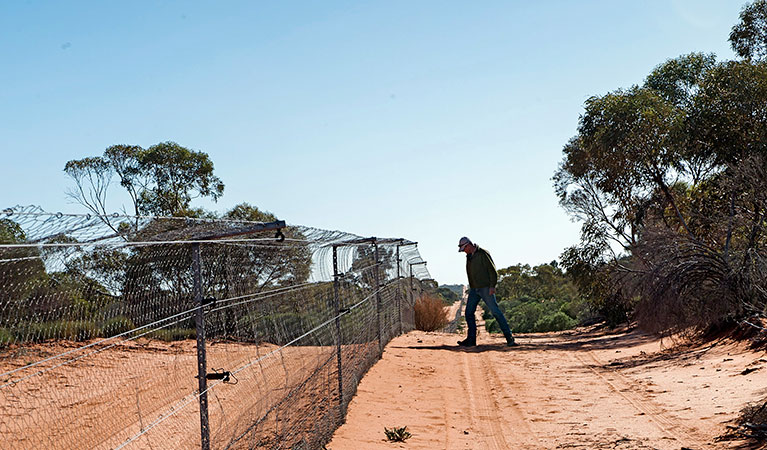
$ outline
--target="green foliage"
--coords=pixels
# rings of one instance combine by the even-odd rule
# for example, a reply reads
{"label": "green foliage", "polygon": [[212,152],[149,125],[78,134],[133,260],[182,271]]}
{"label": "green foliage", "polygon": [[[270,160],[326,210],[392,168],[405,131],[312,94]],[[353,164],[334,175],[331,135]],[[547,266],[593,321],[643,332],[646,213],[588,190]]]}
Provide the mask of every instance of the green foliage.
{"label": "green foliage", "polygon": [[535,324],[535,329],[539,331],[559,331],[573,328],[576,325],[576,321],[563,312],[559,311],[558,312],[541,317]]}
{"label": "green foliage", "polygon": [[106,294],[115,295],[119,293],[124,286],[126,273],[125,268],[129,257],[129,253],[121,249],[97,248],[90,251],[81,253],[78,257],[67,260],[67,268],[69,273],[78,274],[89,274],[95,284],[97,279],[98,286],[94,285],[94,289]]}
{"label": "green foliage", "polygon": [[[458,320],[458,321],[456,325],[456,333],[462,333],[466,328],[466,320],[464,316],[461,316]],[[499,328],[498,331],[493,331],[488,328],[489,333],[490,332],[501,332]]]}
{"label": "green foliage", "polygon": [[756,0],[751,3],[744,6],[740,14],[740,22],[733,27],[729,39],[732,49],[740,56],[748,60],[762,60],[767,59],[767,0]]}
{"label": "green foliage", "polygon": [[[573,282],[563,273],[556,261],[534,267],[527,265],[517,265],[499,270],[499,280],[496,291],[499,306],[507,319],[513,332],[539,332],[558,331],[573,328],[590,316],[590,310],[586,302],[581,296]],[[488,332],[501,332],[499,326],[488,310],[483,312],[485,322]]]}
{"label": "green foliage", "polygon": [[[305,243],[281,247],[272,246],[255,249],[245,246],[221,246],[203,245],[200,249],[202,280],[207,296],[218,298],[229,298],[239,293],[305,282],[309,276],[312,262],[310,248]],[[125,303],[136,304],[136,312],[141,311],[141,320],[131,314],[131,319],[138,322],[159,320],[162,306],[158,302],[166,301],[167,297],[192,290],[193,282],[190,269],[193,257],[190,246],[168,246],[168,253],[161,259],[156,258],[157,248],[135,247],[125,257],[121,293]],[[184,238],[201,232],[198,225],[189,226],[183,221],[159,218],[152,221],[131,238],[137,240],[149,240],[168,237],[174,239]],[[244,203],[237,206],[226,214],[227,219],[238,220],[272,220],[273,216],[266,216],[256,208]],[[222,316],[223,334],[234,338],[238,318],[248,313],[229,309]],[[238,225],[222,221],[209,226],[204,231],[212,234],[229,232]],[[306,239],[296,227],[288,227],[283,232],[289,238],[299,240]],[[252,237],[273,239],[274,231],[257,233]]]}
{"label": "green foliage", "polygon": [[531,299],[555,299],[571,300],[578,297],[577,289],[572,284],[564,275],[556,262],[532,267],[520,264],[498,270],[499,278],[496,289],[496,295],[502,300],[509,300],[526,298]]}
{"label": "green foliage", "polygon": [[[328,298],[332,298],[333,286],[331,282],[321,282],[293,293],[286,293],[281,296],[278,304],[260,304],[251,309],[242,310],[242,314],[235,312],[232,317],[226,317],[228,310],[223,311],[218,317],[211,317],[210,321],[217,322],[224,320],[233,322],[226,335],[217,337],[241,340],[253,340],[281,345],[287,344],[302,335],[306,331],[319,325],[328,318],[319,312],[326,312]],[[355,312],[341,317],[342,328],[351,333],[358,333],[364,324],[355,323]],[[297,346],[308,345],[329,345],[329,342],[318,342],[316,334],[293,343]]]}
{"label": "green foliage", "polygon": [[78,341],[83,341],[100,336],[100,331],[97,325],[94,321],[84,320],[56,320],[58,321],[31,323],[25,327],[21,327],[16,330],[17,335],[22,334],[18,337],[28,342],[38,342],[55,339],[62,339]]}
{"label": "green foliage", "polygon": [[15,337],[11,330],[7,328],[0,328],[0,349],[8,346],[15,341]]}
{"label": "green foliage", "polygon": [[[310,274],[312,259],[311,251],[307,245],[295,245],[278,248],[263,249],[257,254],[251,255],[256,267],[261,267],[266,264],[272,268],[268,282],[287,283],[301,283],[306,281]],[[226,219],[262,222],[269,222],[276,221],[277,217],[272,213],[259,210],[258,208],[247,203],[242,203],[237,205],[224,215]],[[286,238],[300,241],[307,238],[296,228],[290,226],[282,230]]]}
{"label": "green foliage", "polygon": [[460,299],[459,295],[455,293],[455,291],[449,288],[441,286],[436,290],[436,295],[442,298],[443,302],[447,305],[451,305]]}
{"label": "green foliage", "polygon": [[629,322],[632,314],[637,304],[637,298],[622,295],[622,292],[618,291],[593,303],[593,307],[598,310],[601,320],[602,318],[607,326],[613,328]]}
{"label": "green foliage", "polygon": [[190,339],[196,339],[196,330],[194,329],[177,327],[165,328],[153,331],[147,335],[147,337],[167,342]]}
{"label": "green foliage", "polygon": [[559,311],[565,314],[569,317],[576,320],[580,324],[585,324],[593,315],[592,310],[588,302],[582,299],[578,299],[568,302],[562,303],[560,306]]}
{"label": "green foliage", "polygon": [[294,312],[286,312],[267,315],[258,322],[261,326],[260,332],[261,340],[280,345],[284,345],[297,337],[296,330],[304,330],[304,315]]}
{"label": "green foliage", "polygon": [[223,217],[227,219],[260,222],[269,222],[276,221],[277,217],[273,214],[269,212],[259,210],[257,207],[253,206],[246,202],[237,205],[227,212]]}
{"label": "green foliage", "polygon": [[600,252],[595,249],[592,242],[586,241],[580,246],[574,246],[566,249],[562,256],[562,266],[567,269],[567,275],[578,289],[584,300],[567,303],[563,304],[560,310],[572,318],[577,318],[581,324],[586,324],[603,319],[610,328],[629,321],[629,317],[636,303],[636,298],[627,298],[623,290],[614,288],[611,283],[611,270],[615,267],[604,259]]}
{"label": "green foliage", "polygon": [[756,64],[729,61],[718,64],[708,72],[687,118],[688,131],[691,136],[689,153],[711,155],[714,164],[722,168],[735,164],[746,155],[757,153],[763,155],[767,152],[767,62]]}
{"label": "green foliage", "polygon": [[[0,327],[21,341],[34,342],[51,339],[83,339],[112,336],[162,318],[170,300],[180,308],[190,306],[192,286],[192,255],[190,246],[175,246],[168,243],[161,259],[157,257],[159,247],[139,246],[127,248],[87,247],[53,247],[42,250],[22,248],[0,249],[6,270],[0,271],[0,280],[7,288],[0,292]],[[201,246],[202,279],[206,297],[227,298],[262,289],[307,282],[311,267],[311,249],[299,244],[282,248],[272,247],[255,250],[245,246]],[[318,283],[293,294],[282,294],[281,317],[267,317],[258,324],[269,338],[283,344],[294,338],[296,330],[317,325],[319,307],[325,307],[333,283]],[[129,240],[178,239],[200,232],[199,223],[157,218],[138,231],[131,230]],[[216,316],[217,326],[211,338],[241,338],[238,328],[238,318],[247,317],[250,307],[228,308]],[[246,204],[240,204],[228,214],[233,220],[274,220],[272,216]],[[24,233],[16,223],[3,218],[0,222],[0,240],[11,243],[25,243]],[[194,324],[190,319],[173,329],[156,331],[149,336],[164,340],[187,339]],[[215,227],[228,232],[234,225],[227,220],[206,225],[208,231]],[[57,235],[44,241],[50,243],[75,243],[74,239],[65,235]],[[305,238],[299,229],[288,227],[283,231],[287,237],[300,240]],[[56,271],[47,272],[43,261],[55,261]],[[259,236],[273,238],[273,232]]]}
{"label": "green foliage", "polygon": [[9,219],[0,219],[0,243],[5,244],[10,244],[25,242],[25,235],[19,224]]}
{"label": "green foliage", "polygon": [[183,215],[188,209],[192,199],[198,197],[209,197],[215,201],[223,194],[224,184],[219,178],[213,175],[213,163],[206,153],[193,151],[170,141],[154,145],[145,150],[138,151],[137,156],[139,167],[143,173],[151,182],[148,188],[141,191],[139,198],[139,210],[160,215]]}
{"label": "green foliage", "polygon": [[464,286],[459,284],[455,284],[457,285],[441,285],[439,286],[450,290],[453,292],[459,297],[463,294],[463,290]]}
{"label": "green foliage", "polygon": [[106,337],[124,333],[136,328],[134,323],[128,318],[124,316],[120,315],[109,319],[105,322],[101,328],[102,332],[102,335]]}
{"label": "green foliage", "polygon": [[[487,317],[483,317],[485,321],[485,328],[488,333],[501,333],[501,329],[495,318],[488,314]],[[513,332],[518,330],[512,326]],[[511,327],[511,322],[510,325]]]}
{"label": "green foliage", "polygon": [[[0,325],[4,323],[4,319],[10,320],[14,316],[22,312],[23,308],[18,299],[28,298],[36,281],[45,275],[45,269],[37,249],[29,248],[1,248],[0,253],[0,259],[5,260],[0,271],[0,286],[4,286],[0,293],[0,304],[4,308],[0,316]],[[19,224],[9,219],[0,219],[0,244],[21,244],[26,242],[26,237]]]}
{"label": "green foliage", "polygon": [[191,207],[191,200],[200,197],[206,197],[216,201],[224,194],[224,184],[214,173],[213,162],[206,153],[194,151],[169,141],[160,143],[145,149],[139,146],[117,145],[107,148],[102,157],[87,157],[80,160],[71,160],[66,163],[64,170],[75,183],[75,188],[68,192],[68,196],[100,216],[105,223],[117,231],[119,224],[113,224],[107,214],[106,198],[113,176],[117,175],[120,185],[128,194],[132,201],[135,214],[152,214],[164,216],[188,216],[197,217],[206,214],[203,210]]}
{"label": "green foliage", "polygon": [[681,107],[689,107],[692,103],[700,85],[709,70],[716,65],[716,58],[714,54],[693,53],[669,60],[655,68],[645,80],[645,86],[649,88],[674,105]]}
{"label": "green foliage", "polygon": [[762,312],[767,304],[767,295],[761,289],[767,278],[758,268],[766,261],[764,218],[767,211],[767,82],[767,0],[756,0],[743,9],[740,22],[729,37],[734,49],[746,60],[717,62],[712,54],[693,53],[669,60],[655,68],[642,85],[614,91],[588,99],[578,125],[578,133],[563,148],[564,159],[554,176],[554,186],[562,207],[582,223],[581,242],[565,251],[561,257],[564,268],[591,307],[612,325],[636,317],[649,327],[663,332],[675,327],[702,327],[736,317],[749,310]]}
{"label": "green foliage", "polygon": [[[0,339],[6,342],[37,342],[52,339],[66,339],[80,341],[102,336],[102,328],[98,325],[102,310],[115,301],[107,288],[90,275],[112,271],[106,251],[98,249],[87,255],[73,256],[56,254],[67,250],[59,248],[46,249],[41,252],[36,249],[14,248],[0,250],[0,258],[7,260],[0,274],[0,282],[5,288],[0,294],[0,304],[4,312],[0,317],[0,326],[3,331]],[[4,219],[0,221],[0,242],[5,243],[25,243],[25,237],[20,227],[10,220]],[[47,273],[43,262],[47,258],[64,260],[64,270]],[[61,243],[74,241],[66,236],[58,235],[46,240],[47,243],[57,242]],[[36,317],[39,322],[26,322],[31,317]],[[121,284],[116,281],[114,288]]]}
{"label": "green foliage", "polygon": [[411,433],[407,431],[407,426],[403,427],[394,427],[391,429],[385,428],[385,434],[387,438],[390,442],[404,442],[411,437],[413,437]]}
{"label": "green foliage", "polygon": [[[0,328],[0,348],[14,342],[42,342],[52,340],[61,340],[86,341],[90,339],[109,337],[121,333],[129,331],[135,328],[133,322],[123,316],[118,316],[107,321],[101,327],[95,320],[61,320],[42,322],[33,322],[19,323],[12,327]],[[195,329],[177,327],[159,329],[148,333],[146,337],[170,342],[171,341],[195,338],[196,334]]]}

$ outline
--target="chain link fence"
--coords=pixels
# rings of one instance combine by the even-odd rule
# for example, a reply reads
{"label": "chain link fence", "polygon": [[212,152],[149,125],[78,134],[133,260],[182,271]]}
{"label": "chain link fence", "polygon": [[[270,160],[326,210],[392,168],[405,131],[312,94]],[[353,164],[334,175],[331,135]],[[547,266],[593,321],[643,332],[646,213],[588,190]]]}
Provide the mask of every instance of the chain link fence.
{"label": "chain link fence", "polygon": [[363,374],[379,359],[387,341],[413,328],[413,301],[429,274],[414,242],[399,238],[367,238],[342,232],[286,224],[184,218],[50,214],[35,207],[13,207],[0,212],[0,448],[97,449],[148,448],[318,449],[329,440],[341,420]]}

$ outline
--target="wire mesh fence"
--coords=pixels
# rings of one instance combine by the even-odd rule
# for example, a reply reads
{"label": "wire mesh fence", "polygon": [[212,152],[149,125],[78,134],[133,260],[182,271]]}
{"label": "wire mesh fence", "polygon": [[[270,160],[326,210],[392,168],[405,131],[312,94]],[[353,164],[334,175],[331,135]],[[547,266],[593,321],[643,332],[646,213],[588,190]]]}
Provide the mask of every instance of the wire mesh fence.
{"label": "wire mesh fence", "polygon": [[374,364],[390,339],[413,328],[413,295],[430,276],[414,242],[403,239],[364,238],[353,234],[274,222],[266,224],[233,220],[50,214],[35,207],[13,207],[0,212],[0,448],[189,448],[320,449],[338,426],[363,374]]}
{"label": "wire mesh fence", "polygon": [[456,333],[460,331],[461,325],[461,319],[463,318],[468,293],[465,288],[463,292],[460,296],[457,307],[455,309],[452,315],[448,317],[448,324],[440,331],[447,333]]}

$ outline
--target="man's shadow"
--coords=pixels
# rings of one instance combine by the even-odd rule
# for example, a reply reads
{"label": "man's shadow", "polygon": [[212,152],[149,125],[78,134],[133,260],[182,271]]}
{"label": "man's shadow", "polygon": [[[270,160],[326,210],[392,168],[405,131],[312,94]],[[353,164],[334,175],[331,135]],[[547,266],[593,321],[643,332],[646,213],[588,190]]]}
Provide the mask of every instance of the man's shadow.
{"label": "man's shadow", "polygon": [[[527,344],[521,344],[516,346],[510,347],[502,343],[498,343],[496,344],[479,344],[470,347],[460,346],[457,344],[450,345],[446,344],[438,345],[422,345],[398,346],[398,348],[402,348],[418,350],[444,350],[468,353],[475,353],[487,351],[524,351]],[[527,350],[531,350],[531,348],[527,348]]]}

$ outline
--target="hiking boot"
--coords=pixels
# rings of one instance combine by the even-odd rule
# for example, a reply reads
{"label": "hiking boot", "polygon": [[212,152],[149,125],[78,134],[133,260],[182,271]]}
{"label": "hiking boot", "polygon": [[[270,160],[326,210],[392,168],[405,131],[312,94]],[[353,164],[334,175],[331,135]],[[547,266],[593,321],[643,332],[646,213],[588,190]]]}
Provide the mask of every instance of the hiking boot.
{"label": "hiking boot", "polygon": [[459,346],[470,347],[475,346],[476,344],[476,339],[473,339],[467,338],[463,340],[457,342]]}
{"label": "hiking boot", "polygon": [[506,337],[506,345],[510,347],[517,346],[520,344],[516,343],[514,338],[510,336],[508,337]]}

